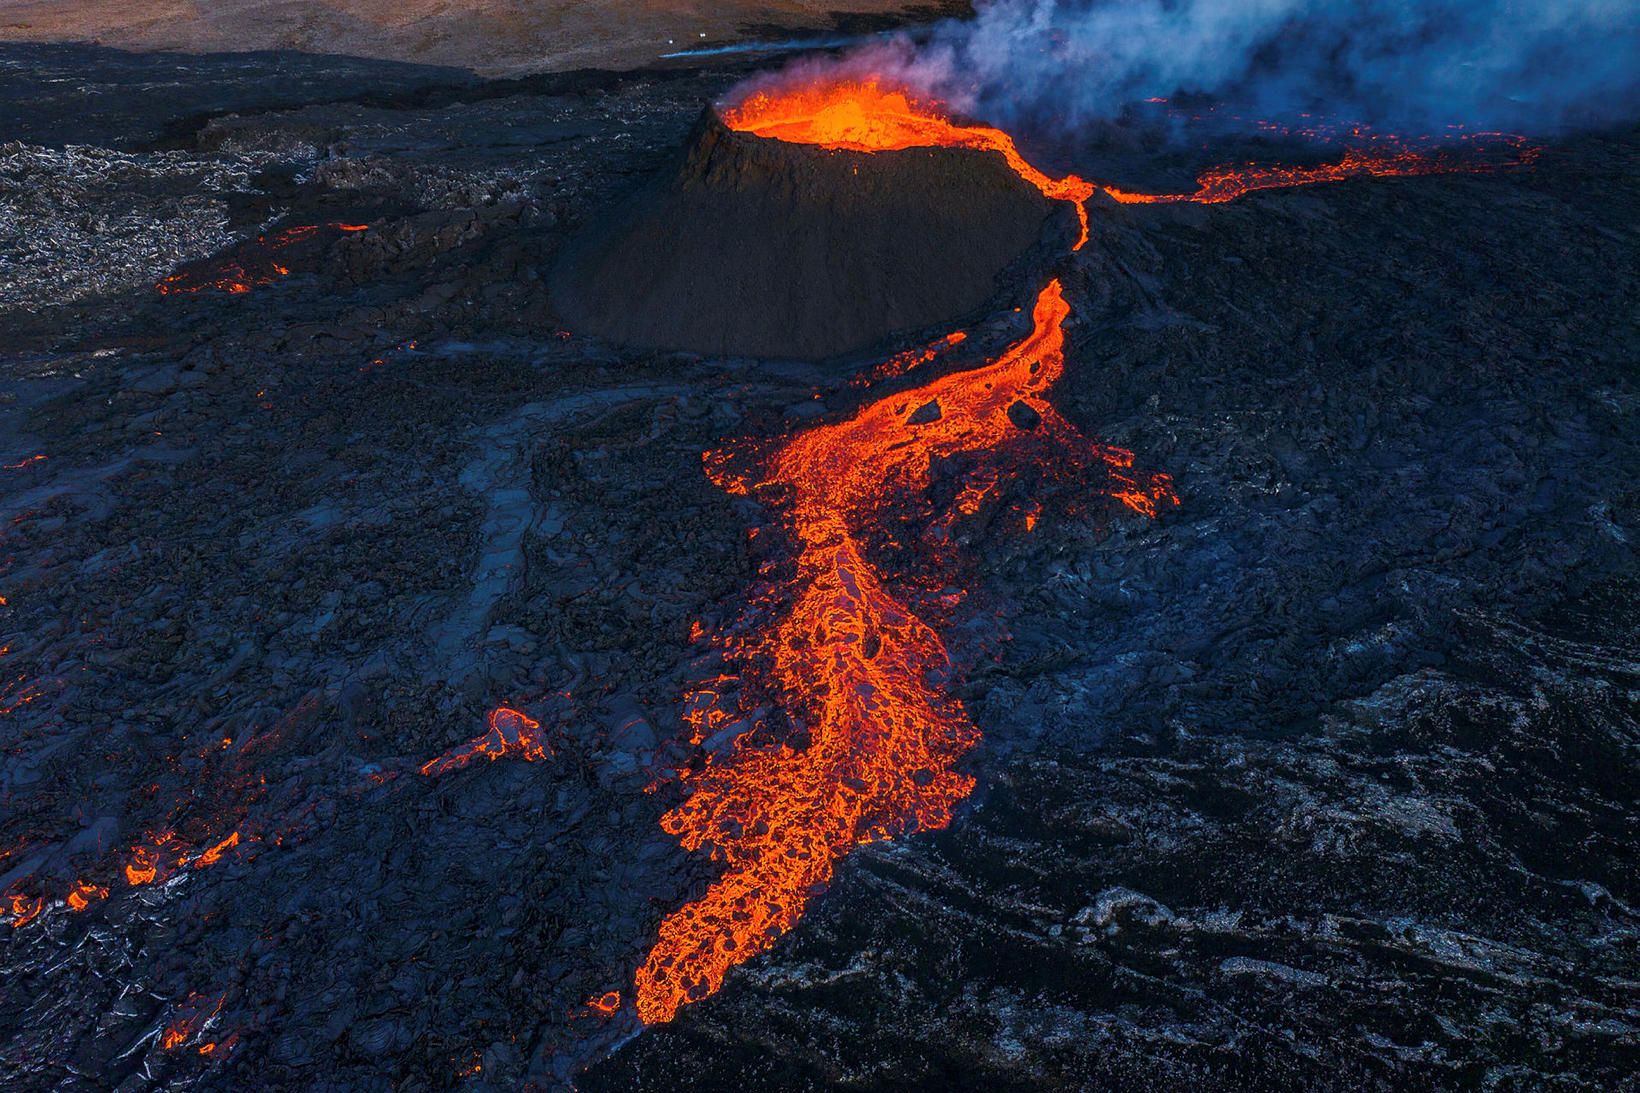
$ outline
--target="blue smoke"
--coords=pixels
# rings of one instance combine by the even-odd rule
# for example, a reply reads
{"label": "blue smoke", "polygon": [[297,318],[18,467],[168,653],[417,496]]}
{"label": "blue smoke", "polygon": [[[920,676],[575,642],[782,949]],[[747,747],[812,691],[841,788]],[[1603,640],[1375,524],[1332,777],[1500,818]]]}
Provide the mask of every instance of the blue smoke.
{"label": "blue smoke", "polygon": [[871,45],[825,65],[892,75],[978,117],[996,121],[1053,121],[1074,126],[1116,117],[1126,104],[1155,97],[1201,94],[1273,115],[1311,111],[1394,129],[1427,131],[1452,124],[1538,133],[1634,118],[1640,111],[1640,0],[981,0],[974,20],[941,24],[915,43],[906,38]]}

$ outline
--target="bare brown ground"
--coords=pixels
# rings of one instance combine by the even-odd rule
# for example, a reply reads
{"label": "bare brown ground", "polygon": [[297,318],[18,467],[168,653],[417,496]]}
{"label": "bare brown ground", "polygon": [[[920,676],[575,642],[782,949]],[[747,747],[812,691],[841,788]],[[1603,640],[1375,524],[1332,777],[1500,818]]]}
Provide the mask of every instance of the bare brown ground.
{"label": "bare brown ground", "polygon": [[926,12],[952,5],[885,0],[493,0],[140,0],[0,0],[0,42],[87,42],[120,48],[213,51],[288,49],[467,67],[489,75],[594,67],[635,68],[675,50],[744,38],[749,27],[778,26],[796,31],[830,29],[834,15],[893,15],[915,10]]}

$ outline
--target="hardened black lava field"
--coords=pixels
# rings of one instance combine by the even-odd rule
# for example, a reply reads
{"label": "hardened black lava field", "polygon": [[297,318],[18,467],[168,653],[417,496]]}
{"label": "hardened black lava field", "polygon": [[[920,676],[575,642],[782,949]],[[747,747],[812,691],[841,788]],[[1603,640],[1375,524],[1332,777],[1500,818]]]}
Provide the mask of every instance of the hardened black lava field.
{"label": "hardened black lava field", "polygon": [[[598,340],[565,319],[551,291],[561,252],[674,168],[703,115],[755,62],[485,81],[446,69],[278,53],[191,56],[0,46],[0,1084],[8,1090],[1214,1090],[1622,1089],[1640,1069],[1640,485],[1640,129],[1548,137],[1505,169],[1264,189],[1221,204],[1088,202],[1088,244],[1072,252],[1074,221],[1000,170],[941,159],[977,195],[1044,224],[992,247],[998,278],[847,354],[719,355]],[[901,772],[952,810],[919,830],[902,815],[862,815],[784,936],[661,1023],[643,1024],[634,980],[677,910],[703,898],[726,865],[680,847],[678,805],[749,748],[790,759],[826,745],[813,705],[782,709],[773,666],[836,635],[780,628],[827,538],[808,540],[830,480],[791,474],[780,453],[883,405],[910,439],[954,428],[963,405],[942,378],[1015,362],[1005,444],[940,446],[849,544],[893,599],[856,636],[865,661],[937,632],[937,713],[973,728],[943,766]],[[1326,154],[1270,136],[1156,148],[1116,127],[1076,144],[1016,133],[1033,164],[1128,191],[1183,192],[1212,164]]]}

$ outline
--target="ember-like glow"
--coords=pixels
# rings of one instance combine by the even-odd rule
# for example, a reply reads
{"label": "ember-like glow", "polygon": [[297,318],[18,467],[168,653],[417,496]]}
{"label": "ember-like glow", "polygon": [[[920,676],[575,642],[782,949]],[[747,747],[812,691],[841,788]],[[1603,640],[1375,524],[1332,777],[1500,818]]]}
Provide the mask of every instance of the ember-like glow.
{"label": "ember-like glow", "polygon": [[192,863],[195,868],[205,867],[216,863],[226,851],[239,845],[241,838],[239,831],[235,831],[228,836],[205,851],[196,859]]}
{"label": "ember-like glow", "polygon": [[540,723],[517,710],[507,707],[499,707],[490,713],[488,720],[489,731],[469,743],[450,750],[419,767],[420,773],[427,776],[435,776],[459,769],[481,756],[494,760],[509,756],[531,761],[544,759],[555,753],[542,731]]}
{"label": "ember-like glow", "polygon": [[194,993],[178,1006],[176,1013],[162,1034],[160,1044],[162,1050],[173,1051],[192,1040],[211,1024],[224,1005],[226,994],[203,995]]}
{"label": "ember-like glow", "polygon": [[881,380],[899,377],[933,361],[945,352],[966,340],[967,334],[963,331],[956,331],[921,348],[908,350],[894,355],[859,374],[850,381],[855,387],[868,387]]}
{"label": "ember-like glow", "polygon": [[199,1044],[196,1050],[200,1056],[209,1058],[216,1057],[225,1057],[233,1052],[239,1041],[239,1032],[233,1032],[220,1041],[215,1042],[209,1041]]}
{"label": "ember-like glow", "polygon": [[291,270],[279,256],[282,251],[321,232],[355,233],[368,230],[369,224],[330,223],[323,225],[297,225],[256,239],[239,247],[234,257],[211,266],[180,270],[161,280],[154,287],[163,295],[190,294],[212,291],[238,295],[269,285],[290,274]]}
{"label": "ember-like glow", "polygon": [[69,892],[65,898],[66,903],[74,912],[82,912],[93,903],[107,898],[109,894],[109,888],[102,886],[93,885],[83,880],[79,880]]}
{"label": "ember-like glow", "polygon": [[[734,453],[709,453],[708,474],[731,493],[758,491],[779,507],[796,540],[796,570],[778,597],[790,605],[776,626],[744,646],[724,648],[746,675],[762,673],[792,719],[805,727],[808,743],[738,741],[728,753],[714,752],[686,782],[687,798],[662,818],[662,827],[691,851],[707,847],[725,869],[704,895],[663,920],[655,946],[637,973],[637,1011],[645,1022],[669,1021],[680,1006],[718,990],[728,968],[760,952],[796,923],[808,899],[828,885],[836,861],[860,844],[945,826],[974,783],[954,766],[980,735],[960,702],[945,690],[956,666],[940,636],[915,610],[914,597],[891,586],[873,563],[874,538],[900,508],[920,505],[930,490],[932,464],[961,454],[1037,446],[1087,454],[1106,468],[1114,495],[1147,514],[1177,501],[1166,476],[1136,477],[1130,453],[1089,444],[1042,397],[1064,368],[1062,324],[1070,312],[1059,282],[1053,280],[1035,301],[1032,332],[995,360],[869,404],[850,419],[796,434],[749,475],[733,472]],[[727,674],[685,699],[698,735],[719,729],[737,716],[726,696],[739,677]],[[1002,482],[994,468],[982,468],[955,508],[971,511]]]}
{"label": "ember-like glow", "polygon": [[1072,202],[1082,230],[1074,249],[1079,249],[1088,239],[1088,221],[1085,202],[1095,193],[1095,186],[1073,175],[1055,180],[1025,161],[1010,134],[995,128],[962,125],[951,120],[938,103],[918,99],[912,92],[870,80],[820,82],[778,92],[759,92],[722,112],[723,121],[732,129],[790,143],[861,152],[877,152],[929,147],[969,148],[999,153],[1018,176],[1050,199]]}
{"label": "ember-like glow", "polygon": [[3,469],[13,470],[18,469],[44,461],[49,457],[43,453],[37,453],[16,462],[3,465]]}
{"label": "ember-like glow", "polygon": [[44,906],[44,898],[39,896],[29,896],[13,891],[0,898],[0,904],[11,919],[11,924],[14,929],[19,929],[33,921],[41,912]]}
{"label": "ember-like glow", "polygon": [[[31,680],[25,675],[21,675],[0,684],[0,716],[9,715],[43,697],[53,685],[60,685],[60,681],[51,681],[44,683]],[[4,655],[10,647],[0,648],[0,655]],[[4,605],[4,601],[0,599],[0,605]]]}
{"label": "ember-like glow", "polygon": [[603,1017],[613,1016],[619,1010],[621,1003],[621,995],[619,991],[611,990],[591,998],[584,1004],[587,1012],[596,1014]]}
{"label": "ember-like glow", "polygon": [[186,856],[186,846],[174,832],[167,832],[156,835],[151,833],[145,842],[133,848],[124,868],[127,883],[134,887],[165,880],[183,864]]}

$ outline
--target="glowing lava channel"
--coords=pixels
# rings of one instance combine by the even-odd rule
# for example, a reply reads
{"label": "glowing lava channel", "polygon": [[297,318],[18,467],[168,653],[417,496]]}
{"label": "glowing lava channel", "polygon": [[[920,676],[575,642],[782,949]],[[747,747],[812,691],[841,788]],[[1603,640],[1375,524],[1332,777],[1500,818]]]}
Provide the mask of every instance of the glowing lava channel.
{"label": "glowing lava channel", "polygon": [[[662,827],[691,851],[707,846],[726,869],[704,895],[663,920],[656,944],[637,974],[637,1011],[645,1022],[669,1021],[680,1006],[718,990],[728,968],[757,954],[797,922],[808,898],[828,885],[835,861],[860,844],[948,825],[953,807],[971,791],[974,780],[953,767],[980,737],[961,702],[947,693],[953,662],[940,636],[888,587],[866,556],[865,537],[899,501],[927,493],[933,462],[965,452],[994,451],[1027,440],[1095,453],[1111,471],[1111,495],[1146,513],[1177,499],[1165,474],[1140,482],[1129,475],[1130,454],[1089,444],[1041,398],[1064,369],[1062,324],[1070,311],[1056,279],[1036,299],[1032,332],[993,362],[870,404],[849,420],[801,432],[772,454],[755,482],[725,471],[731,456],[708,455],[708,469],[719,486],[743,494],[758,486],[787,499],[781,506],[798,543],[790,610],[751,658],[771,665],[773,681],[809,734],[808,747],[741,745],[688,778],[688,798],[662,818]],[[999,487],[999,475],[979,476],[985,491]]]}
{"label": "glowing lava channel", "polygon": [[[1291,187],[1369,177],[1410,177],[1454,173],[1467,173],[1532,163],[1538,152],[1517,137],[1497,133],[1496,140],[1515,154],[1513,159],[1490,163],[1459,154],[1447,148],[1422,150],[1399,144],[1348,149],[1338,161],[1308,166],[1288,166],[1254,163],[1213,167],[1198,176],[1196,192],[1176,194],[1152,194],[1126,191],[1107,185],[1098,188],[1122,204],[1156,204],[1188,202],[1202,204],[1225,203],[1257,190]],[[1475,148],[1473,139],[1464,148]]]}

